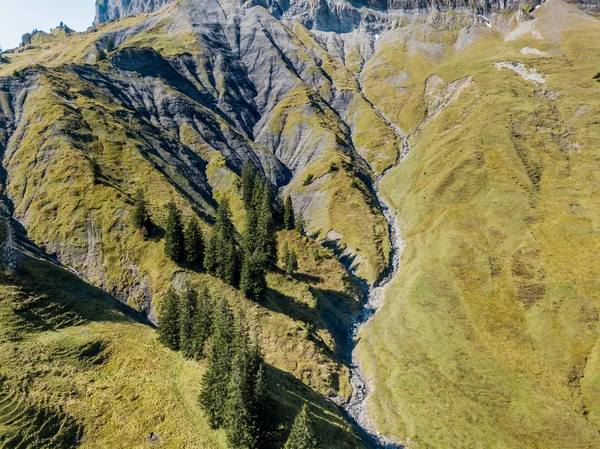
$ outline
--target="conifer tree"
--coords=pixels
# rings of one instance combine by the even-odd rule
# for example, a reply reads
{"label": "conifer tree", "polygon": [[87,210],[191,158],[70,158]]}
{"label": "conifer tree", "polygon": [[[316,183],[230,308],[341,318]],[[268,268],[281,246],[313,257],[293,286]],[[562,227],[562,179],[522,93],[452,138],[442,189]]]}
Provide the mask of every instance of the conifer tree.
{"label": "conifer tree", "polygon": [[287,242],[284,242],[282,249],[281,258],[281,262],[284,267],[286,266],[289,255],[289,247]]}
{"label": "conifer tree", "polygon": [[298,268],[297,257],[295,251],[292,249],[293,250],[289,251],[285,266],[286,275],[291,276],[296,272]]}
{"label": "conifer tree", "polygon": [[286,198],[284,208],[284,225],[285,229],[290,230],[294,229],[295,223],[294,211],[293,206],[292,199],[289,194]]}
{"label": "conifer tree", "polygon": [[256,446],[257,435],[254,396],[256,376],[254,363],[248,342],[248,336],[243,316],[239,316],[236,321],[236,330],[233,343],[234,356],[230,380],[228,386],[226,410],[226,422],[228,442],[231,447],[237,449],[252,449]]}
{"label": "conifer tree", "polygon": [[213,227],[211,235],[206,246],[205,251],[203,264],[206,271],[207,272],[214,275],[216,273],[217,255],[216,246],[217,236],[215,231]]}
{"label": "conifer tree", "polygon": [[272,203],[269,189],[265,182],[261,195],[260,204],[257,212],[256,243],[257,249],[262,254],[265,264],[265,268],[272,268],[276,266],[277,262],[277,245],[276,234]]}
{"label": "conifer tree", "polygon": [[317,449],[321,447],[318,440],[317,435],[311,415],[306,404],[304,404],[301,410],[296,417],[292,427],[291,432],[283,448],[284,449]]}
{"label": "conifer tree", "polygon": [[159,342],[171,349],[176,351],[180,349],[180,318],[179,297],[173,288],[169,288],[163,300],[163,306],[162,311],[157,329]]}
{"label": "conifer tree", "polygon": [[267,288],[264,257],[257,249],[253,252],[245,251],[242,266],[240,285],[240,289],[249,299],[259,300],[262,294]]}
{"label": "conifer tree", "polygon": [[257,172],[256,168],[251,161],[247,161],[244,165],[242,171],[242,198],[247,211],[251,206],[254,188],[254,182]]}
{"label": "conifer tree", "polygon": [[182,262],[185,258],[185,245],[183,227],[180,213],[175,203],[171,201],[167,206],[168,212],[167,222],[165,232],[165,247],[164,245],[165,254],[172,260],[176,262]]}
{"label": "conifer tree", "polygon": [[10,218],[5,219],[1,219],[0,236],[0,242],[1,244],[0,249],[1,267],[9,273],[18,271],[18,258],[16,250],[16,237],[14,227],[11,223]]}
{"label": "conifer tree", "polygon": [[134,227],[138,230],[147,231],[149,218],[147,207],[147,203],[145,199],[144,192],[142,189],[137,189],[134,198],[134,208],[132,214],[132,223]]}
{"label": "conifer tree", "polygon": [[185,229],[185,250],[187,262],[191,263],[202,264],[204,260],[204,241],[202,231],[199,226],[198,220],[194,215],[188,222]]}
{"label": "conifer tree", "polygon": [[180,294],[179,329],[180,327],[180,348],[185,358],[190,359],[198,358],[196,353],[198,334],[197,336],[198,327],[196,326],[197,314],[197,304],[198,296],[196,291],[192,289],[188,289]]}
{"label": "conifer tree", "polygon": [[304,219],[301,214],[300,216],[296,217],[295,222],[294,229],[303,236],[305,233],[305,223]]}
{"label": "conifer tree", "polygon": [[238,250],[235,240],[235,228],[231,221],[228,201],[224,200],[218,210],[217,216],[207,250],[206,257],[208,261],[205,265],[206,269],[211,273],[215,274],[232,285],[238,285],[239,279],[239,267],[240,263],[239,259]]}
{"label": "conifer tree", "polygon": [[233,314],[225,301],[221,301],[215,311],[213,326],[213,333],[209,345],[207,357],[208,361],[207,368],[202,377],[202,389],[198,399],[200,405],[207,417],[210,426],[214,429],[222,427],[225,423],[229,381],[231,373],[232,361],[234,354],[235,327]]}
{"label": "conifer tree", "polygon": [[195,328],[194,332],[195,340],[193,350],[193,359],[202,359],[205,355],[207,342],[211,336],[213,328],[214,312],[213,302],[209,295],[207,290],[204,288],[199,291],[197,302],[197,315],[194,324]]}
{"label": "conifer tree", "polygon": [[[276,200],[274,210],[274,216],[276,223],[283,225],[284,225],[285,205],[285,201],[279,193],[276,198]],[[284,228],[285,230],[285,225]]]}

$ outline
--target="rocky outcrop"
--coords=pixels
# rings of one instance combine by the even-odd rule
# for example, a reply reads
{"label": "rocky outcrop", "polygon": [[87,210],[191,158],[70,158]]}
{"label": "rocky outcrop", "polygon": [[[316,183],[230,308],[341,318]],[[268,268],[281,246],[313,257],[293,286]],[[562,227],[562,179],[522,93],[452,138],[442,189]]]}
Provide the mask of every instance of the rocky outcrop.
{"label": "rocky outcrop", "polygon": [[[237,5],[246,8],[261,6],[268,10],[274,17],[290,22],[297,21],[310,29],[340,33],[347,33],[358,28],[367,29],[374,24],[386,22],[386,13],[393,11],[413,11],[462,9],[475,11],[479,13],[486,13],[496,10],[506,10],[517,9],[520,5],[533,3],[520,0],[360,0],[352,2],[336,2],[332,0],[319,0],[315,1],[303,0],[250,0],[246,2],[238,0]],[[173,0],[97,0],[95,23],[101,23],[133,15],[145,13],[151,13],[173,2]],[[205,0],[192,0],[200,8],[204,7]],[[538,0],[534,4],[542,3]]]}

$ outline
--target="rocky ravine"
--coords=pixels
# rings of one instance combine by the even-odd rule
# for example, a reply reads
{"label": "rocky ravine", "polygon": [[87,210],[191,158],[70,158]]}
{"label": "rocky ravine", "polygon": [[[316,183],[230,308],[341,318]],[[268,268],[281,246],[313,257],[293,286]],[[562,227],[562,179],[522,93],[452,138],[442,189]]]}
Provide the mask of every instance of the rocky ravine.
{"label": "rocky ravine", "polygon": [[368,396],[371,388],[362,369],[356,350],[356,345],[360,331],[368,324],[370,320],[380,308],[383,302],[386,288],[399,272],[404,244],[399,226],[390,205],[383,197],[378,186],[384,175],[377,178],[374,187],[375,193],[387,222],[388,222],[392,247],[389,270],[381,280],[372,287],[365,285],[366,301],[363,309],[351,330],[350,336],[352,352],[351,373],[351,382],[353,389],[353,394],[345,406],[347,413],[366,435],[370,443],[377,447],[389,449],[403,447],[395,443],[387,437],[379,433],[367,412]]}

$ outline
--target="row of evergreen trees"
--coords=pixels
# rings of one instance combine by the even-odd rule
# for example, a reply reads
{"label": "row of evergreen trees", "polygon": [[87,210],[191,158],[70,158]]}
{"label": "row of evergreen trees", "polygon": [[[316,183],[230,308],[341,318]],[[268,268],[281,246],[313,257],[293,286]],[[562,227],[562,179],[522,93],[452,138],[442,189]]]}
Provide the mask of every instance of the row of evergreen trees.
{"label": "row of evergreen trees", "polygon": [[163,298],[163,308],[157,330],[159,341],[172,350],[181,351],[186,358],[198,360],[204,358],[206,344],[212,333],[213,326],[214,304],[205,289],[198,292],[193,289],[187,289],[179,294],[171,287]]}
{"label": "row of evergreen trees", "polygon": [[[261,350],[257,342],[251,342],[242,315],[235,316],[226,301],[214,302],[205,290],[197,291],[189,288],[178,294],[172,287],[166,294],[158,331],[159,341],[170,349],[181,352],[187,359],[207,358],[207,367],[202,378],[202,388],[198,401],[213,429],[225,428],[230,448],[236,449],[258,449],[266,445],[268,432],[272,430],[273,424],[271,403],[267,391],[268,387]],[[310,414],[305,406],[297,416],[284,449],[317,449],[319,445],[317,435]]]}
{"label": "row of evergreen trees", "polygon": [[[266,273],[276,268],[278,258],[276,234],[278,227],[304,232],[303,219],[295,217],[290,195],[283,201],[279,198],[274,203],[270,182],[250,163],[246,163],[242,171],[242,198],[246,211],[246,220],[240,244],[236,236],[236,230],[231,220],[231,213],[228,200],[223,200],[218,209],[216,219],[209,238],[206,243],[196,215],[192,216],[184,227],[181,213],[174,202],[168,203],[164,245],[165,254],[172,260],[178,263],[186,262],[204,267],[207,272],[219,277],[235,287],[239,287],[247,297],[258,300],[266,288]],[[135,193],[132,221],[135,228],[148,235],[153,227],[142,189]],[[287,273],[292,274],[297,268],[296,253],[285,251],[283,262]]]}
{"label": "row of evergreen trees", "polygon": [[262,356],[257,342],[251,343],[242,315],[235,317],[225,302],[221,302],[215,312],[214,319],[214,327],[207,353],[207,367],[202,378],[202,388],[198,401],[206,415],[210,426],[214,429],[224,428],[227,435],[229,446],[235,449],[252,449],[260,447],[265,441],[271,419],[270,402],[267,393],[267,383]]}

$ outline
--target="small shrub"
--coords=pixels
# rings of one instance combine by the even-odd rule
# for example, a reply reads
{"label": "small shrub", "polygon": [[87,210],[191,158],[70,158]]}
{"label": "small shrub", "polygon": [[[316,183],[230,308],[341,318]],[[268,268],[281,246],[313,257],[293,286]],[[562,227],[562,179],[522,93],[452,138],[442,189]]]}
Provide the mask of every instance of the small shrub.
{"label": "small shrub", "polygon": [[95,159],[91,158],[90,160],[89,158],[89,163],[92,174],[93,184],[98,184],[100,183],[101,173],[101,168],[97,161]]}
{"label": "small shrub", "polygon": [[303,186],[307,186],[311,184],[314,178],[315,177],[311,174],[310,174],[304,179],[303,184]]}
{"label": "small shrub", "polygon": [[331,173],[336,172],[340,169],[339,168],[335,163],[336,162],[331,162],[329,169],[330,174]]}
{"label": "small shrub", "polygon": [[323,257],[320,252],[316,248],[312,248],[311,252],[311,256],[312,256],[314,261],[318,264],[323,260]]}
{"label": "small shrub", "polygon": [[592,78],[594,79],[598,82],[600,82],[600,72],[599,72]]}
{"label": "small shrub", "polygon": [[355,188],[355,189],[359,187],[358,184],[354,178],[351,182],[350,186],[351,188]]}

